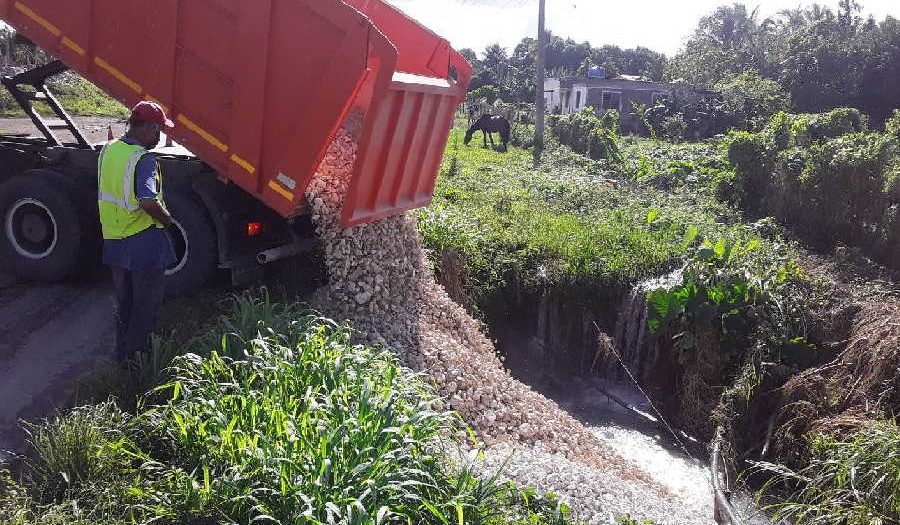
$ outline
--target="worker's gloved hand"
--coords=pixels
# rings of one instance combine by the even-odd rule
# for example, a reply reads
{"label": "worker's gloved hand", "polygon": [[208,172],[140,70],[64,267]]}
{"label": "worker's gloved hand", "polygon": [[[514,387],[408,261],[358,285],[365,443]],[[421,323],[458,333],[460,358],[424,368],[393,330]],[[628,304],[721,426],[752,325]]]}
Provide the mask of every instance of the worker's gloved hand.
{"label": "worker's gloved hand", "polygon": [[178,227],[174,222],[170,222],[170,223],[163,228],[163,229],[167,236],[170,240],[177,239],[181,234],[181,233]]}

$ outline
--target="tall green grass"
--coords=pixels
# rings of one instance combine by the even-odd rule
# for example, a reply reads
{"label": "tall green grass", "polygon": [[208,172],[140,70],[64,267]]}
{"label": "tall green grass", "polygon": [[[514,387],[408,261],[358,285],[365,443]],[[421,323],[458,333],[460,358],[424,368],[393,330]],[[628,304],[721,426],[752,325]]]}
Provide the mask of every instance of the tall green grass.
{"label": "tall green grass", "polygon": [[167,373],[169,380],[154,390],[134,417],[110,403],[82,407],[30,427],[30,453],[16,482],[8,474],[0,478],[0,522],[16,525],[70,523],[210,524],[214,523],[349,524],[403,523],[430,524],[569,524],[568,510],[552,496],[540,497],[494,478],[475,475],[478,458],[461,459],[452,437],[466,431],[456,415],[442,409],[440,401],[424,378],[401,367],[392,353],[354,344],[350,328],[304,311],[300,305],[276,305],[262,296],[245,295],[237,299],[229,315],[204,337],[194,339],[188,354],[176,358]]}
{"label": "tall green grass", "polygon": [[[506,155],[474,144],[462,146],[458,130],[452,134],[432,206],[418,212],[419,228],[429,249],[435,254],[452,250],[463,256],[478,294],[484,296],[513,287],[567,286],[576,289],[634,283],[648,276],[660,275],[676,267],[691,251],[682,241],[689,230],[697,229],[703,238],[717,238],[736,231],[744,238],[752,233],[740,224],[737,213],[711,196],[689,191],[674,193],[630,183],[624,168],[590,160],[557,146],[548,149],[543,167],[534,170],[530,152],[512,146]],[[622,184],[610,188],[609,177],[617,178]]]}
{"label": "tall green grass", "polygon": [[813,457],[808,466],[796,472],[779,465],[762,463],[757,466],[773,476],[761,493],[784,499],[784,503],[769,505],[776,520],[815,525],[886,525],[900,522],[900,429],[894,421],[874,422],[861,431],[847,437],[819,435],[813,438],[812,449]]}

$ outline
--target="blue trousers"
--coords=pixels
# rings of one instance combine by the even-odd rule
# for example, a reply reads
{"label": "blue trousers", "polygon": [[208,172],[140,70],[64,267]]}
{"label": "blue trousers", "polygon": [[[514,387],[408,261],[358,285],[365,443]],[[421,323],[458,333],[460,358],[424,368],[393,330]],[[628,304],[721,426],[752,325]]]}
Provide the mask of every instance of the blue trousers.
{"label": "blue trousers", "polygon": [[130,270],[112,265],[112,274],[116,297],[116,316],[117,324],[115,353],[117,358],[124,361],[133,358],[136,353],[150,350],[150,336],[154,329],[163,297],[164,281],[164,268]]}

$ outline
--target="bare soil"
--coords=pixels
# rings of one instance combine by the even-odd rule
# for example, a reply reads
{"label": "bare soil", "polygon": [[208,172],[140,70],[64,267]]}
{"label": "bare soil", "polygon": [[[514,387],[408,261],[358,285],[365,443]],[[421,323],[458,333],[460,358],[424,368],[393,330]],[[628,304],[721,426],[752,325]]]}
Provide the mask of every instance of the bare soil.
{"label": "bare soil", "polygon": [[[111,117],[82,117],[78,116],[73,118],[91,142],[101,142],[106,140],[108,136],[108,127],[112,127],[114,136],[120,136],[125,132],[126,122],[122,119]],[[9,118],[0,120],[0,135],[11,135],[42,136],[29,118]],[[68,133],[61,133],[60,138],[64,141],[72,139]]]}
{"label": "bare soil", "polygon": [[[75,378],[95,367],[97,362],[111,354],[114,340],[114,313],[112,296],[106,273],[100,271],[76,281],[59,284],[27,283],[0,271],[0,389],[0,458],[8,451],[15,451],[21,446],[24,436],[18,420],[45,417],[70,399]],[[106,117],[74,117],[91,142],[101,142],[107,139],[110,125],[116,137],[124,133],[125,123],[121,119]],[[28,118],[0,119],[0,134],[14,134],[26,136],[40,136],[39,131]],[[68,133],[59,138],[69,140]]]}
{"label": "bare soil", "polygon": [[18,420],[45,417],[72,399],[72,387],[76,378],[94,367],[98,361],[111,355],[114,341],[113,300],[106,273],[102,271],[77,281],[61,284],[47,284],[25,283],[7,274],[0,273],[0,395],[0,457],[21,447],[24,436]]}

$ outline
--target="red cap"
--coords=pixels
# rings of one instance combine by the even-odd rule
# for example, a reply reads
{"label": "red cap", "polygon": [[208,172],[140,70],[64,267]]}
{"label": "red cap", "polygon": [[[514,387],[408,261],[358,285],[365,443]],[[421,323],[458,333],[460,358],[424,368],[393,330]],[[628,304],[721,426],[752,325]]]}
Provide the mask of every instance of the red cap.
{"label": "red cap", "polygon": [[141,101],[132,110],[131,116],[134,120],[156,124],[163,128],[170,130],[174,128],[174,124],[166,115],[162,107],[157,103],[146,101]]}

